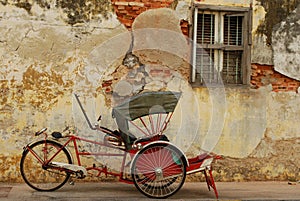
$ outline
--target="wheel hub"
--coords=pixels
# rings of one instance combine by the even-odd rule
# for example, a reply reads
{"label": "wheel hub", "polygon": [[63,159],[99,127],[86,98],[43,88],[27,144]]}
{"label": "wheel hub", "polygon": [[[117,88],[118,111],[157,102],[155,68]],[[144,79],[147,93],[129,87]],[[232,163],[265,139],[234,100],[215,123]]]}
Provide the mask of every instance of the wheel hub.
{"label": "wheel hub", "polygon": [[162,180],[163,178],[163,170],[160,168],[156,168],[155,170],[156,180]]}

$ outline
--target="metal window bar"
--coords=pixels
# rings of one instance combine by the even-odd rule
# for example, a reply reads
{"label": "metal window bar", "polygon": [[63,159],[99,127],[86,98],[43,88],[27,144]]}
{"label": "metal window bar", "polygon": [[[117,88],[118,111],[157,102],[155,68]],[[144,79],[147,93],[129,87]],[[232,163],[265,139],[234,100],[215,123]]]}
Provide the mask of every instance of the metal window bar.
{"label": "metal window bar", "polygon": [[243,16],[224,15],[224,28],[225,26],[224,33],[224,40],[225,38],[224,44],[229,45],[239,46],[242,45],[243,40],[242,36],[243,28],[242,24],[243,22]]}
{"label": "metal window bar", "polygon": [[224,58],[223,65],[226,66],[223,71],[222,74],[224,82],[230,84],[241,84],[242,82],[242,75],[241,64],[243,51],[224,51]]}
{"label": "metal window bar", "polygon": [[235,81],[236,85],[238,82],[238,78],[239,74],[238,71],[240,67],[239,64],[239,59],[238,56],[235,60]]}
{"label": "metal window bar", "polygon": [[[227,44],[228,45],[230,45],[230,15],[228,18],[228,27],[227,25],[228,32],[227,41],[228,39]],[[225,19],[226,19],[226,18],[225,17]]]}
{"label": "metal window bar", "polygon": [[[237,23],[236,30],[236,34],[237,32],[236,37],[236,45],[240,45],[238,44],[239,38],[239,33],[238,35],[239,31],[239,19],[237,16],[237,21],[236,25]],[[229,23],[230,23],[230,22],[229,21]]]}
{"label": "metal window bar", "polygon": [[[235,82],[237,85],[238,81],[238,75],[239,77],[238,71],[240,67],[238,64],[239,63],[238,60],[239,60],[238,57],[235,61]],[[236,45],[238,45],[239,37],[239,33],[238,35],[239,29],[239,17],[237,17],[237,25],[236,30],[237,34],[236,35]]]}
{"label": "metal window bar", "polygon": [[[204,21],[205,17],[204,16],[204,12],[202,15],[202,30],[201,43],[203,46],[204,42]],[[203,62],[203,56],[201,56],[200,72],[200,74],[201,83],[203,83],[203,77],[202,79],[203,73],[203,68],[202,70]]]}
{"label": "metal window bar", "polygon": [[[199,71],[202,69],[202,72],[201,77],[198,77],[203,81],[208,82],[212,82],[216,79],[215,76],[214,58],[215,50],[211,49],[203,49],[199,48],[197,51],[196,55],[198,59],[197,60],[197,64]],[[200,75],[200,73],[197,74]]]}
{"label": "metal window bar", "polygon": [[[197,43],[197,35],[198,31],[196,27],[195,29],[194,27],[193,34],[193,49],[192,66],[192,82],[195,82],[196,80],[196,73],[197,75],[196,70],[197,72],[196,67],[197,69],[196,63],[196,59]],[[196,7],[194,11],[194,25],[197,27],[199,27],[195,25],[198,25],[198,8]]]}
{"label": "metal window bar", "polygon": [[[213,79],[214,77],[214,69],[213,62],[211,62],[212,60],[210,56],[210,60],[209,64],[210,68],[210,72],[212,72],[212,76],[211,74],[209,80]],[[212,39],[214,35],[213,32],[214,34],[213,26],[211,26],[210,34],[211,38],[210,36],[211,41],[210,39],[210,44],[213,44],[214,41]],[[211,17],[211,21],[210,23],[211,25],[215,22],[213,22],[213,17]],[[212,55],[212,49],[210,49],[210,51],[209,55]]]}
{"label": "metal window bar", "polygon": [[[224,83],[233,84],[238,84],[242,83],[241,75],[241,59],[242,51],[224,51],[224,59],[223,63],[224,67],[222,75],[223,75]],[[226,16],[225,14],[224,19],[224,40],[225,38],[224,44],[230,46],[241,46],[242,44],[242,35],[243,29],[242,31],[243,16],[236,16],[230,15]]]}
{"label": "metal window bar", "polygon": [[229,70],[228,72],[229,64],[229,52],[228,51],[226,57],[227,55],[226,69],[226,83],[228,81],[229,75],[228,76]]}
{"label": "metal window bar", "polygon": [[[212,9],[209,5],[207,9],[201,6],[195,8],[194,22],[195,26],[194,33],[194,39],[198,40],[199,46],[194,46],[193,57],[193,76],[192,80],[197,80],[200,84],[204,84],[204,80],[207,82],[215,83],[222,79],[224,84],[241,84],[245,82],[245,73],[242,68],[242,66],[247,58],[247,54],[244,42],[245,38],[242,37],[249,32],[246,31],[248,26],[245,20],[249,20],[245,13],[249,11],[248,9],[234,9],[225,7],[225,9]],[[207,49],[207,54],[201,53],[197,49],[201,45]],[[208,54],[211,59],[213,54],[215,55],[214,59],[208,61],[207,58]],[[214,64],[212,65],[212,60]]]}
{"label": "metal window bar", "polygon": [[195,55],[196,59],[195,63],[196,65],[196,72],[199,76],[200,83],[204,85],[204,81],[207,82],[211,82],[214,78],[214,66],[211,57],[211,55],[213,55],[214,50],[210,49],[205,49],[205,50],[202,48],[208,44],[214,44],[215,42],[215,15],[213,14],[209,14],[202,12],[204,13],[198,13],[197,18],[198,16],[197,33],[197,40],[198,44],[202,44],[197,46]]}
{"label": "metal window bar", "polygon": [[[219,75],[219,73],[223,71],[223,62],[222,64],[223,58],[223,50],[221,49],[215,49],[214,51],[216,56],[214,59],[214,66],[215,66],[214,70],[216,71],[216,75],[215,80],[212,80],[211,83],[218,84],[222,78]],[[221,12],[218,12],[215,16],[215,33],[216,37],[215,39],[217,43],[218,44],[220,45],[224,43],[223,32],[224,28],[223,27],[224,19],[223,21],[223,16]]]}

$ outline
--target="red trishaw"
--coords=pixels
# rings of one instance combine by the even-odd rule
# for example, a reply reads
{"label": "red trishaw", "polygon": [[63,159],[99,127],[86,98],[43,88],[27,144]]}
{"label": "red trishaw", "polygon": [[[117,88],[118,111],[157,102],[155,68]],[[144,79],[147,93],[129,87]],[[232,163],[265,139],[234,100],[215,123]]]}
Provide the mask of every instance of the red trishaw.
{"label": "red trishaw", "polygon": [[[168,140],[167,136],[163,134],[172,116],[181,94],[176,92],[164,91],[158,92],[146,92],[132,97],[121,104],[113,108],[113,116],[116,120],[118,126],[118,130],[113,130],[97,125],[92,125],[80,101],[79,96],[75,94],[76,99],[90,128],[101,132],[104,136],[102,141],[96,141],[88,139],[72,134],[66,134],[59,132],[53,132],[49,137],[45,128],[35,133],[36,136],[43,134],[44,138],[42,140],[36,141],[25,146],[20,164],[20,168],[21,174],[25,182],[31,187],[39,191],[53,191],[61,187],[68,181],[72,183],[74,178],[82,179],[90,175],[89,171],[98,172],[96,176],[100,176],[102,173],[106,175],[111,175],[119,177],[119,181],[134,184],[139,191],[150,198],[166,198],[176,193],[182,186],[185,181],[186,175],[199,172],[203,172],[205,176],[208,188],[214,190],[216,198],[218,198],[218,194],[212,174],[212,164],[215,159],[221,158],[213,153],[205,153],[192,158],[187,158],[182,150]],[[106,166],[98,166],[94,164],[88,166],[82,162],[81,156],[100,156],[123,157],[120,172],[117,173],[109,170]],[[77,147],[79,141],[109,148],[120,152],[94,152],[81,150]],[[133,127],[144,135],[143,137],[136,137],[131,131],[130,127]],[[125,170],[129,166],[129,177],[125,175]],[[74,149],[71,153],[70,148]],[[98,119],[100,122],[101,116]]]}

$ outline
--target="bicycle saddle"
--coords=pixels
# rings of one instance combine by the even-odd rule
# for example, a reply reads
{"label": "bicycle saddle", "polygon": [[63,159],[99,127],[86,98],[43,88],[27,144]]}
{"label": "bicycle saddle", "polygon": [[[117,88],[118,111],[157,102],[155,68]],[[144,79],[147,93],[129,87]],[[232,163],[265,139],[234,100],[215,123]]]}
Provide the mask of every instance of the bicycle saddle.
{"label": "bicycle saddle", "polygon": [[56,138],[56,139],[64,137],[62,135],[62,133],[58,132],[54,131],[56,132],[54,132],[50,135],[52,135],[52,137]]}

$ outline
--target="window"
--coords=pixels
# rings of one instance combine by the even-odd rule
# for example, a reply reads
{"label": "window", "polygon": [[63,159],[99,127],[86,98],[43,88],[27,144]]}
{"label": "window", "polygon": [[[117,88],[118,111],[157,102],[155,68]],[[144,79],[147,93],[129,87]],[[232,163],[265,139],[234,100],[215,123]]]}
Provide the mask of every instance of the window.
{"label": "window", "polygon": [[219,84],[223,83],[225,85],[233,84],[236,85],[249,83],[250,51],[251,34],[250,23],[251,18],[250,13],[251,8],[237,7],[211,6],[200,4],[196,4],[194,10],[193,42],[192,68],[192,72],[191,81],[196,85]]}

